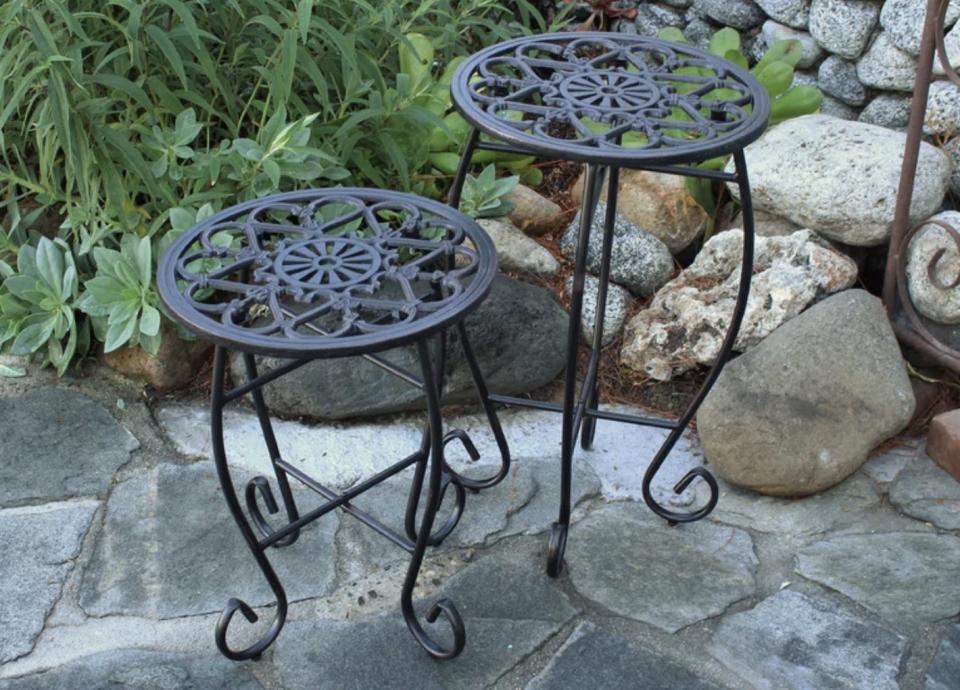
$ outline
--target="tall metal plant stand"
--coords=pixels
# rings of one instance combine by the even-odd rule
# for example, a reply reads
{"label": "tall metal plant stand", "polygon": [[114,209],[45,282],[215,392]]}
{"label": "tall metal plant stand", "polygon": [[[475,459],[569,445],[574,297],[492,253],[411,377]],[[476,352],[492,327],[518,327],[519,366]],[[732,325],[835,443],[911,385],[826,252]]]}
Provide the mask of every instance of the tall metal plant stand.
{"label": "tall metal plant stand", "polygon": [[[765,130],[770,111],[766,92],[748,71],[696,48],[625,34],[573,32],[526,37],[494,45],[469,57],[456,72],[451,88],[454,105],[472,127],[450,195],[450,203],[457,207],[474,152],[481,149],[586,163],[586,172],[571,297],[562,405],[496,394],[489,398],[499,403],[562,412],[560,510],[551,534],[546,570],[553,577],[561,572],[571,513],[572,462],[577,435],[584,449],[592,445],[597,419],[665,428],[670,432],[645,472],[641,491],[649,508],[671,523],[689,522],[707,516],[715,506],[718,495],[717,482],[704,467],[694,468],[676,484],[675,491],[682,494],[698,476],[708,483],[711,496],[705,505],[690,512],[674,511],[658,503],[651,492],[652,481],[715,382],[734,345],[747,304],[753,260],[753,214],[743,148]],[[719,356],[688,408],[677,420],[631,415],[599,409],[598,369],[611,260],[619,178],[621,168],[646,170],[734,183],[739,187],[743,221],[744,247],[738,295]],[[592,350],[578,395],[577,390],[580,327],[590,231],[605,176],[609,179]],[[722,166],[694,164],[732,155],[735,168],[729,173]]]}
{"label": "tall metal plant stand", "polygon": [[[364,189],[333,189],[281,194],[232,207],[199,223],[176,240],[162,258],[158,272],[159,294],[170,315],[187,329],[216,344],[211,403],[211,429],[214,459],[227,505],[277,601],[272,625],[253,645],[234,650],[227,641],[228,626],[238,611],[252,624],[258,616],[243,600],[230,599],[217,624],[214,638],[221,653],[234,660],[257,658],[278,636],[287,615],[286,593],[267,555],[270,548],[290,547],[307,524],[339,508],[411,554],[400,598],[402,615],[417,642],[435,659],[455,658],[465,646],[465,626],[453,602],[443,597],[425,615],[430,623],[442,615],[452,629],[452,643],[444,646],[431,639],[417,618],[412,596],[427,547],[440,544],[458,523],[465,505],[466,490],[477,491],[496,485],[507,473],[510,461],[508,447],[464,327],[464,318],[485,299],[496,271],[496,254],[491,240],[477,224],[448,206],[406,194]],[[423,391],[428,408],[419,449],[341,493],[322,484],[281,456],[261,388],[316,358],[361,356]],[[454,470],[443,458],[446,445],[459,441],[474,461],[480,456],[466,432],[456,429],[444,434],[440,408],[447,328],[455,328],[501,456],[499,467],[490,477],[474,478]],[[261,509],[261,500],[269,515],[280,511],[269,480],[261,475],[248,480],[242,500],[234,487],[224,445],[223,412],[225,405],[249,394],[257,414],[286,517],[283,525],[272,526]],[[412,465],[414,472],[401,532],[388,526],[355,504],[360,495]],[[420,363],[419,375],[394,365],[375,353],[412,343]],[[227,349],[241,351],[247,382],[226,388]],[[297,505],[290,487],[291,478],[317,493],[324,501],[306,511]],[[291,361],[262,374],[257,369],[254,354],[284,358]],[[437,529],[434,525],[445,494],[453,489],[452,511]]]}

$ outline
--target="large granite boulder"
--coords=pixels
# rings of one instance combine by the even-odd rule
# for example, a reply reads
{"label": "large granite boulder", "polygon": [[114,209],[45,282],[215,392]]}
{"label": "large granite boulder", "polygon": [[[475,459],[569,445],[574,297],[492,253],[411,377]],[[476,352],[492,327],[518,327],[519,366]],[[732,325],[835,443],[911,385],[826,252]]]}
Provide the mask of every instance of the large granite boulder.
{"label": "large granite boulder", "polygon": [[[716,235],[707,242],[692,264],[657,293],[650,305],[632,318],[626,328],[621,355],[624,364],[657,380],[667,380],[700,364],[711,364],[716,358],[729,325],[738,290],[743,248],[742,230],[730,230]],[[832,249],[808,229],[785,236],[756,238],[754,258],[755,264],[747,310],[735,347],[741,351],[755,345],[781,325],[818,299],[851,286],[857,275],[857,267],[852,260]]]}
{"label": "large granite boulder", "polygon": [[[674,269],[673,258],[668,248],[660,239],[642,229],[618,213],[614,227],[614,241],[612,249],[610,272],[611,280],[629,289],[633,294],[643,297],[650,296],[670,279]],[[599,201],[593,217],[587,255],[587,271],[596,275],[600,272],[604,222],[607,204]],[[560,246],[562,254],[571,261],[575,259],[581,213],[579,211],[562,237]]]}
{"label": "large granite boulder", "polygon": [[[960,247],[944,228],[934,223],[928,223],[921,228],[911,240],[907,252],[906,274],[908,291],[913,304],[921,314],[939,323],[948,324],[960,324],[960,288],[953,285],[960,275]],[[960,211],[946,211],[935,216],[931,219],[943,222],[960,231]],[[931,280],[929,267],[933,264],[933,276],[936,280]]]}
{"label": "large granite boulder", "polygon": [[900,350],[880,301],[863,290],[848,290],[823,301],[775,331],[762,344],[727,365],[698,414],[697,427],[708,459],[719,475],[731,483],[771,495],[804,496],[832,487],[860,468],[872,448],[901,431],[912,417],[915,401]]}
{"label": "large granite boulder", "polygon": [[[534,390],[552,381],[564,366],[564,358],[567,315],[550,293],[542,288],[498,275],[488,298],[466,320],[470,341],[491,390],[503,394],[514,394]],[[290,416],[331,419],[367,416],[423,408],[426,402],[418,390],[360,357],[316,360],[264,387],[267,402],[273,411]],[[468,402],[476,400],[472,379],[462,353],[455,330],[451,330],[444,402]],[[386,359],[419,375],[419,363],[413,346],[384,352]],[[231,359],[231,370],[235,381],[246,381],[243,364],[239,354]],[[259,358],[261,372],[280,365],[285,361],[272,358]]]}
{"label": "large granite boulder", "polygon": [[[927,0],[884,0],[879,17],[880,24],[891,40],[897,47],[913,55],[919,55],[920,51],[921,38],[926,12]],[[960,17],[960,0],[950,0],[945,16],[944,26],[948,28]]]}
{"label": "large granite boulder", "polygon": [[756,0],[757,4],[770,17],[776,21],[798,29],[806,29],[808,24],[810,4],[810,0]]}
{"label": "large granite boulder", "polygon": [[[809,115],[784,122],[769,130],[761,139],[747,147],[746,156],[754,204],[759,209],[781,216],[839,242],[857,246],[883,245],[890,237],[906,135],[877,126],[819,115]],[[910,214],[911,225],[925,219],[939,208],[946,192],[951,171],[950,157],[934,146],[923,142],[920,150]],[[738,197],[737,187],[730,185],[731,193]]]}

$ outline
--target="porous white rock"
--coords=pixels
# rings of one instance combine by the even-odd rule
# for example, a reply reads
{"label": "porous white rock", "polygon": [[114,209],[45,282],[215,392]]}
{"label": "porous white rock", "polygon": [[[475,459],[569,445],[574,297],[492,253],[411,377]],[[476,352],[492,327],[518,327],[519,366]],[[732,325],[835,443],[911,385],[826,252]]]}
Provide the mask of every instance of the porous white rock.
{"label": "porous white rock", "polygon": [[[631,319],[626,328],[621,355],[624,364],[657,380],[667,380],[700,364],[711,364],[719,352],[731,319],[740,281],[743,234],[741,230],[729,230],[711,238],[691,265],[658,292],[649,306]],[[754,269],[746,312],[735,346],[738,351],[749,349],[812,303],[825,296],[851,286],[857,275],[857,267],[851,259],[829,247],[810,230],[804,229],[787,236],[755,238]]]}

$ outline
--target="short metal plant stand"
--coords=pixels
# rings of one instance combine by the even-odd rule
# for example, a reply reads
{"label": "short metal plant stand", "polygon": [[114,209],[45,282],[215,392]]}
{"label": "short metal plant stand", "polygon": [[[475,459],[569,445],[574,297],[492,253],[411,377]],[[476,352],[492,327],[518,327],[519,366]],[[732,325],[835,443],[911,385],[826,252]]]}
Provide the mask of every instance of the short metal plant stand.
{"label": "short metal plant stand", "polygon": [[[171,316],[195,334],[216,344],[212,387],[211,426],[214,459],[227,504],[277,601],[273,624],[255,643],[239,651],[228,644],[227,629],[237,610],[252,623],[258,616],[243,600],[230,599],[215,628],[218,650],[233,660],[256,658],[277,638],[287,615],[286,593],[268,558],[268,549],[293,545],[303,527],[339,507],[412,555],[401,592],[401,611],[414,638],[433,658],[455,658],[465,644],[464,624],[453,602],[443,597],[426,612],[430,623],[443,616],[452,629],[452,644],[442,645],[431,639],[418,620],[412,597],[427,546],[437,545],[454,529],[464,509],[466,490],[476,491],[496,485],[509,471],[509,451],[462,320],[485,298],[497,269],[493,243],[478,225],[450,207],[406,194],[364,189],[332,189],[282,194],[235,206],[204,220],[176,240],[160,261],[158,280],[161,297]],[[359,355],[424,391],[428,413],[419,449],[342,493],[323,485],[281,456],[260,387],[315,359]],[[459,429],[444,434],[440,405],[446,349],[445,330],[454,326],[501,455],[498,470],[487,478],[469,478],[451,468],[444,459],[445,446],[456,439],[474,460],[479,456],[469,436]],[[272,515],[280,511],[268,478],[258,475],[245,484],[246,513],[231,478],[224,447],[223,410],[226,404],[247,395],[252,398],[287,518],[283,526],[271,526],[258,502]],[[402,533],[382,523],[353,502],[368,490],[412,465],[414,469]],[[412,343],[421,363],[419,376],[396,366],[375,353]],[[227,349],[241,351],[247,382],[226,389]],[[293,497],[290,477],[322,496],[323,503],[304,512]],[[254,354],[285,358],[291,361],[262,374],[258,372]],[[455,498],[449,517],[435,530],[434,525],[444,495],[451,488]],[[426,501],[420,504],[426,478]]]}
{"label": "short metal plant stand", "polygon": [[[474,152],[480,149],[583,162],[586,170],[568,326],[565,386],[562,405],[496,394],[490,398],[500,403],[562,412],[560,519],[552,527],[546,572],[555,577],[561,572],[571,512],[572,461],[577,435],[583,448],[590,448],[598,419],[659,427],[671,430],[646,471],[642,487],[646,504],[670,523],[689,522],[707,516],[715,506],[719,490],[711,473],[699,466],[678,482],[674,492],[683,493],[698,476],[707,482],[711,493],[707,504],[691,512],[677,512],[658,503],[649,489],[655,476],[717,378],[733,347],[747,304],[753,260],[753,216],[743,148],[762,134],[770,113],[767,93],[748,71],[697,48],[626,34],[572,32],[527,37],[498,44],[474,54],[460,66],[451,85],[454,106],[473,127],[449,198],[456,207]],[[598,368],[601,347],[593,348],[579,394],[576,389],[580,326],[590,230],[605,176],[609,179],[593,344],[601,344],[611,258],[620,168],[647,170],[735,183],[739,189],[743,221],[744,247],[738,296],[718,359],[686,411],[676,420],[636,416],[599,409]],[[716,165],[694,165],[733,154],[733,172]]]}

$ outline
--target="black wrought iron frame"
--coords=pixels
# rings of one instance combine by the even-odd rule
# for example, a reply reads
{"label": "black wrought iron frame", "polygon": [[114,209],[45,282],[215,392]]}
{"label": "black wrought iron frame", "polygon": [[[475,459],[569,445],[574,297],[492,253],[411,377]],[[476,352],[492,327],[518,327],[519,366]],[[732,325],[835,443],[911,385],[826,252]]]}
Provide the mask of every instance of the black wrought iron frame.
{"label": "black wrought iron frame", "polygon": [[[313,326],[311,338],[292,338],[290,342],[263,341],[262,332],[233,329],[204,315],[205,308],[217,316],[225,312],[183,295],[195,288],[196,276],[184,267],[197,260],[197,240],[226,218],[277,202],[302,201],[318,194],[399,200],[442,214],[455,238],[415,246],[431,249],[437,243],[443,250],[436,270],[424,273],[440,292],[449,273],[464,270],[455,266],[454,244],[463,242],[463,227],[475,224],[446,206],[406,195],[372,190],[335,190],[330,192],[312,191],[278,196],[235,207],[194,228],[170,248],[161,261],[158,281],[165,306],[176,320],[216,342],[211,393],[211,429],[213,457],[226,503],[276,600],[273,622],[257,641],[241,649],[233,649],[227,639],[229,626],[238,611],[252,624],[259,615],[242,599],[230,598],[215,627],[215,641],[220,653],[233,660],[258,659],[277,637],[285,623],[288,607],[286,592],[267,555],[270,548],[288,547],[296,542],[302,528],[337,509],[359,521],[411,555],[400,595],[401,612],[413,637],[433,659],[453,659],[464,649],[466,634],[463,621],[453,601],[442,597],[427,611],[426,620],[432,623],[442,616],[452,629],[452,643],[446,646],[434,640],[419,621],[412,597],[428,546],[439,546],[458,524],[464,510],[467,491],[475,492],[497,485],[507,474],[511,463],[508,445],[463,322],[487,292],[497,265],[492,243],[479,227],[469,227],[467,234],[473,243],[471,283],[465,288],[457,283],[453,300],[436,297],[442,308],[430,310],[431,304],[417,300],[417,308],[425,304],[429,311],[423,321],[376,329],[375,339],[345,333],[343,338]],[[423,392],[428,410],[419,449],[343,492],[330,488],[282,457],[261,387],[321,357],[352,355],[360,356]],[[481,457],[469,434],[459,428],[443,433],[441,402],[447,355],[447,328],[454,328],[500,455],[498,470],[480,479],[457,471],[445,460],[445,448],[452,442],[460,442],[472,462]],[[226,405],[249,395],[257,416],[286,518],[283,525],[272,525],[265,515],[277,515],[281,509],[268,478],[259,474],[246,482],[242,502],[233,482],[225,448],[223,417]],[[401,533],[356,505],[355,499],[411,466],[414,470]],[[253,252],[234,251],[229,294],[243,294],[229,305],[257,294],[257,284],[240,289],[254,273]],[[392,363],[374,353],[413,342],[421,370],[418,375]],[[240,349],[246,376],[244,382],[227,387],[228,350]],[[324,499],[321,504],[302,512],[291,488],[291,478]],[[274,354],[296,359],[260,374],[254,353]],[[454,492],[452,510],[438,529],[433,526],[450,487]],[[277,264],[273,257],[261,257],[260,264],[268,268]],[[260,277],[274,287],[277,283],[273,274]],[[205,251],[216,257],[220,251],[209,246]]]}
{"label": "black wrought iron frame", "polygon": [[[654,479],[716,381],[733,350],[747,306],[754,259],[754,223],[752,201],[743,147],[763,133],[770,107],[764,90],[748,73],[703,52],[651,39],[583,33],[575,40],[600,40],[605,44],[621,40],[636,41],[644,46],[690,52],[694,57],[735,75],[747,89],[753,108],[741,131],[721,142],[710,139],[700,145],[676,146],[632,152],[617,140],[610,145],[594,147],[576,145],[565,148],[555,140],[531,142],[532,136],[518,135],[514,126],[488,117],[473,100],[476,94],[475,75],[489,55],[497,53],[497,47],[483,51],[464,63],[455,76],[451,90],[455,107],[474,126],[467,140],[447,201],[457,208],[475,151],[486,150],[586,162],[586,169],[570,299],[563,398],[561,403],[494,394],[490,399],[501,404],[562,413],[560,468],[561,475],[559,516],[551,531],[546,562],[546,574],[556,578],[562,571],[572,509],[572,466],[577,436],[583,449],[591,448],[598,419],[668,429],[668,435],[646,469],[642,483],[643,500],[653,512],[671,524],[691,522],[707,517],[717,504],[719,490],[716,480],[704,466],[693,468],[673,487],[676,494],[684,493],[698,477],[707,483],[710,494],[703,506],[683,513],[658,503],[651,490]],[[730,323],[718,355],[697,393],[678,419],[644,416],[599,409],[599,366],[616,215],[619,174],[621,168],[646,170],[734,183],[740,192],[744,239],[739,288]],[[582,310],[590,233],[605,177],[609,177],[592,348],[578,394],[577,388]],[[702,169],[688,164],[705,160],[723,153],[733,154],[734,171]],[[537,44],[544,36],[508,42],[511,51],[524,43]],[[719,103],[710,116],[722,120],[727,109]],[[744,103],[735,103],[738,112],[742,112]]]}

